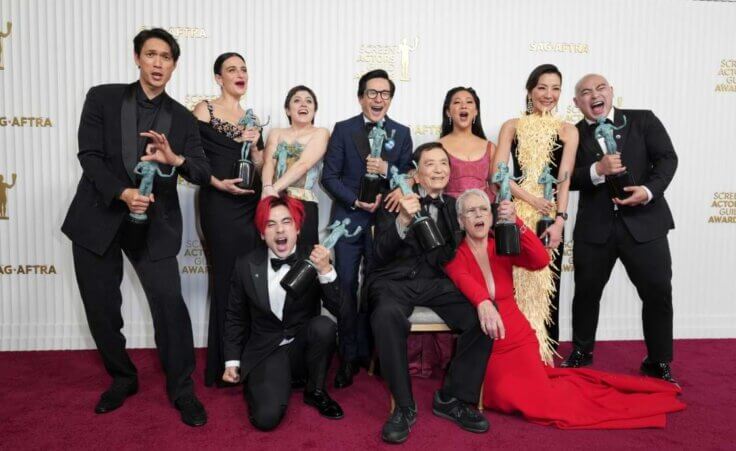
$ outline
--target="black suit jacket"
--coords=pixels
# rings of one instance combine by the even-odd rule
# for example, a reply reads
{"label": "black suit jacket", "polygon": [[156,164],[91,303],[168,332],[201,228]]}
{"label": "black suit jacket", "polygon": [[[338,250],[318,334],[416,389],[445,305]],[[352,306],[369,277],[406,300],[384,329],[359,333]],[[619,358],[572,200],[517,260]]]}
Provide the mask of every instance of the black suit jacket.
{"label": "black suit jacket", "polygon": [[[133,170],[138,161],[137,144],[138,137],[136,113],[136,89],[138,82],[129,85],[119,84],[95,86],[87,94],[81,117],[78,135],[79,147],[78,156],[83,172],[61,230],[75,243],[99,255],[105,254],[129,211],[126,204],[117,198],[124,189],[138,187]],[[174,152],[185,157],[185,162],[176,172],[194,184],[209,184],[210,168],[202,148],[196,120],[186,108],[163,93],[163,98],[154,129],[165,134]],[[153,260],[176,256],[181,246],[182,220],[177,191],[177,177],[164,178],[156,176],[153,188],[155,199],[146,212],[150,220],[147,239],[148,249]],[[168,173],[172,168],[167,165],[160,165],[162,173]]]}
{"label": "black suit jacket", "polygon": [[[462,240],[462,232],[458,225],[454,198],[444,195],[444,205],[438,212],[438,222],[441,218],[448,228],[444,229],[445,246],[426,252],[422,247],[413,229],[409,229],[404,239],[400,238],[396,225],[397,213],[391,213],[381,206],[377,209],[373,241],[374,245],[373,268],[368,277],[367,285],[368,289],[376,280],[408,280],[416,278],[423,278],[446,277],[443,266],[453,258],[459,244]],[[424,217],[429,215],[423,210]]]}
{"label": "black suit jacket", "polygon": [[[632,175],[636,184],[646,186],[651,192],[654,198],[647,204],[633,207],[619,206],[619,212],[627,228],[637,242],[646,242],[666,235],[669,230],[674,228],[674,220],[663,194],[676,172],[678,159],[670,139],[664,127],[657,117],[650,110],[623,110],[615,109],[614,114],[614,124],[621,125],[625,114],[628,124],[615,134],[623,164]],[[606,183],[594,186],[590,177],[590,166],[603,157],[603,152],[584,118],[576,124],[581,137],[570,187],[580,192],[576,223],[574,233],[574,240],[601,244],[606,242],[612,231],[614,217],[612,213],[613,205]]]}
{"label": "black suit jacket", "polygon": [[[308,320],[321,314],[320,298],[324,301],[324,305],[336,318],[340,318],[343,304],[338,279],[328,284],[320,284],[316,277],[308,290],[296,299],[287,293],[281,321],[274,315],[271,309],[268,288],[268,252],[264,245],[247,254],[237,258],[234,267],[225,321],[224,342],[224,360],[240,360],[243,378],[266,357],[276,350],[283,339],[294,337],[307,324]],[[296,254],[299,259],[306,259],[309,255],[309,248],[299,247]]]}

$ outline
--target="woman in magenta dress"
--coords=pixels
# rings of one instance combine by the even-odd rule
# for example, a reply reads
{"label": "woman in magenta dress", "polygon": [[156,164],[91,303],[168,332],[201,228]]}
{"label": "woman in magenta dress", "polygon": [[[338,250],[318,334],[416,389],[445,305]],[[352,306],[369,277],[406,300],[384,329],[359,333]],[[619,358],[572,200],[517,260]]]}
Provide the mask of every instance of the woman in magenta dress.
{"label": "woman in magenta dress", "polygon": [[516,257],[503,257],[495,255],[495,244],[488,231],[492,222],[489,200],[482,190],[469,190],[459,197],[457,203],[458,221],[467,234],[454,259],[445,267],[448,275],[468,299],[477,307],[483,331],[496,339],[486,370],[483,395],[483,402],[486,407],[504,413],[519,413],[530,422],[566,429],[619,429],[665,427],[667,413],[683,410],[686,406],[676,398],[681,390],[679,386],[661,380],[635,376],[612,374],[589,369],[558,369],[545,366],[540,359],[536,335],[514,300],[512,266],[520,266],[532,271],[544,268],[549,262],[549,255],[535,234],[518,219],[512,203],[504,200],[499,207],[499,216],[515,221],[521,230],[521,254]]}
{"label": "woman in magenta dress", "polygon": [[468,189],[475,188],[484,190],[492,201],[495,195],[491,190],[491,186],[488,182],[492,162],[494,157],[495,144],[487,139],[483,130],[481,119],[480,100],[474,89],[469,87],[454,87],[447,92],[443,105],[443,116],[440,140],[450,155],[452,172],[445,193],[456,198]]}

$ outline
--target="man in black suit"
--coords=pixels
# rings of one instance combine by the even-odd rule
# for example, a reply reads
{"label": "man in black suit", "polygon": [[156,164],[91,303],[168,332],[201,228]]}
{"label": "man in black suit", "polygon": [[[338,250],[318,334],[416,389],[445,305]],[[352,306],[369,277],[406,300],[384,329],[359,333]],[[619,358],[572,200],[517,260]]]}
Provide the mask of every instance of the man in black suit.
{"label": "man in black suit", "polygon": [[[575,104],[585,116],[577,125],[580,135],[580,142],[570,189],[581,191],[574,234],[575,290],[572,309],[574,349],[562,367],[578,367],[591,364],[601,296],[616,260],[620,258],[643,303],[642,312],[643,329],[648,353],[640,367],[642,374],[674,382],[669,364],[672,359],[673,324],[671,259],[667,236],[669,230],[674,228],[674,222],[664,194],[677,168],[677,156],[667,132],[657,117],[650,110],[621,110],[612,108],[613,89],[602,75],[588,74],[576,84]],[[603,137],[598,142],[594,136],[597,118],[606,118],[618,127],[626,121],[626,125],[615,133],[618,155],[606,155]],[[606,176],[614,176],[626,171],[630,173],[635,185],[624,188],[630,195],[624,199],[612,198],[606,183]]]}
{"label": "man in black suit", "polygon": [[[332,319],[321,315],[321,298],[328,310],[339,318],[344,305],[336,272],[330,263],[330,252],[323,245],[315,245],[313,249],[296,248],[297,236],[302,225],[304,216],[302,203],[287,196],[277,197],[270,196],[261,200],[255,213],[255,223],[266,245],[236,259],[226,315],[224,340],[225,370],[223,381],[234,383],[245,380],[244,394],[248,404],[250,421],[257,428],[264,431],[274,429],[283,418],[288,402],[293,382],[306,379],[303,402],[316,408],[322,416],[332,419],[341,419],[344,413],[338,404],[330,398],[325,389],[327,371],[336,346],[336,324]],[[296,262],[308,258],[317,270],[318,275],[306,291],[295,296],[286,292],[279,283]]]}
{"label": "man in black suit", "polygon": [[[418,166],[415,176],[415,193],[401,198],[398,215],[379,207],[375,227],[374,250],[375,265],[367,283],[369,299],[372,307],[371,323],[383,375],[396,402],[396,407],[382,429],[382,440],[393,443],[401,443],[407,439],[410,427],[416,421],[417,409],[412,395],[407,356],[407,340],[410,330],[409,318],[415,306],[431,307],[452,329],[460,332],[455,355],[450,364],[442,389],[436,392],[433,401],[433,412],[437,415],[455,422],[464,429],[474,432],[488,431],[488,421],[476,408],[486,364],[492,347],[492,340],[482,332],[477,314],[471,303],[463,296],[444,272],[444,265],[451,260],[462,238],[457,219],[454,198],[442,195],[450,175],[450,157],[440,142],[420,145],[413,154],[413,160]],[[445,241],[445,245],[428,252],[423,249],[411,225],[414,215],[420,211],[435,221]]]}
{"label": "man in black suit", "polygon": [[[172,167],[190,182],[200,184],[209,183],[210,169],[202,148],[195,119],[188,110],[165,94],[165,87],[175,68],[180,52],[177,41],[163,29],[142,30],[134,39],[134,59],[140,70],[140,79],[133,84],[100,85],[89,90],[83,109],[78,135],[79,145],[78,156],[83,173],[61,230],[72,240],[76,276],[90,329],[107,371],[113,379],[111,387],[103,393],[95,409],[97,413],[109,412],[121,406],[126,398],[138,391],[137,370],[126,352],[122,326],[120,285],[123,275],[123,252],[136,270],[151,310],[157,347],[167,379],[167,394],[181,413],[182,421],[191,426],[204,425],[207,419],[205,410],[194,394],[191,374],[195,366],[191,321],[183,299],[176,256],[181,246],[182,220],[178,199],[176,177],[155,177],[152,195],[140,195],[134,169],[139,160],[159,163],[162,173],[169,173]],[[147,213],[150,223],[143,239],[135,242],[126,218],[131,213]]]}

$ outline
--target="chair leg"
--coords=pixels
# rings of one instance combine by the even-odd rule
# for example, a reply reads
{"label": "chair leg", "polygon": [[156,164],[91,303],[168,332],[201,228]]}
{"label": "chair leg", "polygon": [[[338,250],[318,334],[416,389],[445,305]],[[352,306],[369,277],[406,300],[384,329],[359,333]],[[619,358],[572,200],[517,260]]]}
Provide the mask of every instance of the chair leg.
{"label": "chair leg", "polygon": [[481,386],[479,398],[478,403],[478,410],[481,412],[485,411],[484,410],[483,402],[484,382],[483,382]]}

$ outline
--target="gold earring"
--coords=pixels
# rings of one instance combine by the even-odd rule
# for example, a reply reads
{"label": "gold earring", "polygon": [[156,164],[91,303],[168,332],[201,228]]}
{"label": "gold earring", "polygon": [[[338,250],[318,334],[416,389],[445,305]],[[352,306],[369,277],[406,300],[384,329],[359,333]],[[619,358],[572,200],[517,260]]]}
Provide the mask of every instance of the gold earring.
{"label": "gold earring", "polygon": [[531,114],[533,110],[533,103],[531,97],[527,97],[527,101],[526,110],[527,114]]}

